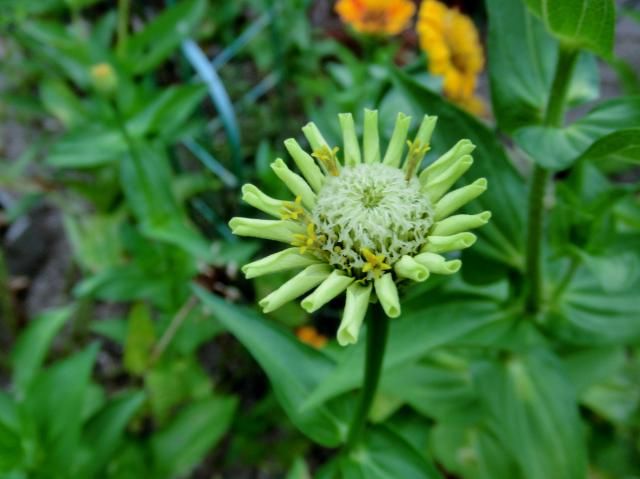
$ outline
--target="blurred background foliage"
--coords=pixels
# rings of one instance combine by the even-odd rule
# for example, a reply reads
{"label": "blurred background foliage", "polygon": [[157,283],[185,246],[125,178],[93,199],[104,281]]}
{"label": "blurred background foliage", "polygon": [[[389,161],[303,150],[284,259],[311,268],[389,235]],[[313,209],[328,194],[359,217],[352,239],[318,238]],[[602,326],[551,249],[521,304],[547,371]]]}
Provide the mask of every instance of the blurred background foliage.
{"label": "blurred background foliage", "polygon": [[[637,478],[640,467],[640,212],[638,182],[640,104],[637,61],[585,43],[569,90],[570,126],[551,129],[541,126],[559,43],[522,1],[450,2],[474,19],[489,63],[477,86],[483,111],[474,116],[443,96],[443,77],[430,73],[414,27],[394,36],[373,37],[357,33],[334,14],[333,3],[302,0],[181,1],[0,0],[2,144],[0,170],[0,381],[0,478],[312,477],[420,478],[427,477],[500,478],[599,478]],[[330,460],[344,435],[361,376],[363,344],[341,350],[333,341],[341,304],[312,317],[293,304],[264,318],[250,306],[280,283],[272,279],[242,280],[237,268],[271,245],[233,238],[226,221],[246,207],[239,202],[239,186],[249,180],[277,198],[286,195],[268,164],[283,152],[282,139],[300,136],[298,127],[313,119],[332,144],[340,141],[336,113],[353,112],[359,125],[364,107],[378,107],[387,139],[398,110],[419,118],[426,113],[440,116],[431,159],[465,136],[477,145],[473,177],[487,176],[491,188],[476,207],[493,210],[493,218],[474,251],[465,254],[462,277],[432,281],[408,291],[404,320],[394,323],[365,458]],[[527,187],[524,178],[534,163],[554,171],[556,197],[545,250],[548,300],[542,313],[530,318],[522,310]],[[616,18],[639,40],[637,2],[622,2]]]}

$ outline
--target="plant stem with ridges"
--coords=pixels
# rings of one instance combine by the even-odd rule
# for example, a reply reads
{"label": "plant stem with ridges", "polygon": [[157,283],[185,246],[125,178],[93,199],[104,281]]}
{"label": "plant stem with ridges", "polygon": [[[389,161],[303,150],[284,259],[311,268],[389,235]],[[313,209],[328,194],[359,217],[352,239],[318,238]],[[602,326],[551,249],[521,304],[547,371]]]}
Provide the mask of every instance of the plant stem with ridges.
{"label": "plant stem with ridges", "polygon": [[[542,269],[542,245],[544,214],[544,198],[548,181],[551,176],[549,170],[535,164],[533,172],[529,198],[528,223],[528,231],[526,251],[526,274],[529,283],[529,287],[526,305],[528,311],[535,314],[539,310],[542,297],[543,280]],[[549,127],[561,127],[563,122],[565,102],[578,52],[561,46],[559,53],[552,85],[547,105],[543,125]]]}

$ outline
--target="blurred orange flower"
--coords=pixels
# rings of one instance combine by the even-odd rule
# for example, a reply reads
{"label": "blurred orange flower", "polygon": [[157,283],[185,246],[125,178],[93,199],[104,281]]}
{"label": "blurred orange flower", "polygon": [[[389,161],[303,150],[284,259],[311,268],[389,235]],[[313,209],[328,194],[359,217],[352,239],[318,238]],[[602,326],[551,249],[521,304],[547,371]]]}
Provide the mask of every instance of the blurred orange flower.
{"label": "blurred orange flower", "polygon": [[484,107],[481,99],[474,95],[477,79],[484,66],[484,56],[477,29],[469,17],[437,0],[423,0],[420,9],[417,27],[421,48],[428,55],[429,63],[429,71],[433,74],[443,76],[443,86],[444,94],[453,101],[474,114],[482,114]]}
{"label": "blurred orange flower", "polygon": [[313,326],[302,326],[296,330],[296,335],[299,340],[317,349],[324,347],[327,342],[327,338],[319,333],[317,331]]}
{"label": "blurred orange flower", "polygon": [[395,35],[406,29],[415,11],[415,6],[413,2],[409,0],[339,0],[335,6],[335,10],[339,15],[343,22],[350,24],[355,30],[361,33],[384,35]]}

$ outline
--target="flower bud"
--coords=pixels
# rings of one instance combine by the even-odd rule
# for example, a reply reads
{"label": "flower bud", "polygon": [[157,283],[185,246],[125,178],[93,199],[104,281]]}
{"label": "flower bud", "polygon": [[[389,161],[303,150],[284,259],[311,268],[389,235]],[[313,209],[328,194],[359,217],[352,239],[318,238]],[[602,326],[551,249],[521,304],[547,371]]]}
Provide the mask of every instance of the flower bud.
{"label": "flower bud", "polygon": [[118,83],[118,77],[112,66],[108,63],[100,63],[91,67],[90,71],[90,75],[93,86],[97,91],[103,94],[108,95],[112,93],[116,90]]}

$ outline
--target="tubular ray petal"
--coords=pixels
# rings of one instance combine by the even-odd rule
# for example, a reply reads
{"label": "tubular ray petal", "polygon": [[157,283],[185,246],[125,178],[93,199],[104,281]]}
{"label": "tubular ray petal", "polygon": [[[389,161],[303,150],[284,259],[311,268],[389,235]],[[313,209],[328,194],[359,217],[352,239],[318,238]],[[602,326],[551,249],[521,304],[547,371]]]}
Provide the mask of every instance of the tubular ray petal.
{"label": "tubular ray petal", "polygon": [[273,273],[307,266],[321,263],[321,260],[311,255],[303,255],[299,253],[299,249],[294,247],[283,250],[242,266],[242,270],[248,280],[260,276]]}
{"label": "tubular ray petal", "polygon": [[286,139],[284,143],[287,150],[295,162],[298,168],[313,190],[317,192],[320,190],[324,181],[324,176],[322,172],[311,155],[304,151],[295,139]]}
{"label": "tubular ray petal", "polygon": [[480,178],[471,184],[452,191],[448,193],[437,202],[435,206],[435,220],[438,221],[448,216],[483,193],[487,188],[487,180],[484,178]]}
{"label": "tubular ray petal", "polygon": [[355,283],[347,287],[346,296],[346,300],[342,318],[337,334],[338,343],[342,346],[356,343],[358,338],[360,329],[365,317],[372,288],[371,283],[365,286]]}
{"label": "tubular ray petal", "polygon": [[343,292],[354,280],[354,278],[347,276],[335,269],[316,289],[314,292],[302,300],[301,305],[309,314],[317,310],[322,306]]}
{"label": "tubular ray petal", "polygon": [[351,113],[342,113],[338,115],[343,137],[344,159],[344,164],[347,166],[354,166],[362,162],[360,149],[356,133],[354,121],[353,117]]}
{"label": "tubular ray petal", "polygon": [[295,233],[304,233],[304,227],[296,223],[290,221],[276,220],[263,220],[250,218],[234,217],[228,222],[233,234],[277,241],[288,243],[292,243]]}
{"label": "tubular ray petal", "polygon": [[269,313],[310,290],[319,284],[328,277],[331,271],[330,267],[326,265],[311,265],[264,298],[258,302],[263,309],[263,313]]}
{"label": "tubular ray petal", "polygon": [[307,208],[312,209],[315,204],[316,196],[303,178],[289,169],[282,159],[279,158],[271,164],[271,168],[278,177],[288,188],[295,196],[299,196],[302,198],[302,202]]}
{"label": "tubular ray petal", "polygon": [[284,208],[285,201],[272,198],[261,191],[259,188],[252,184],[245,184],[242,188],[242,197],[243,201],[257,209],[274,217],[280,218],[283,206]]}
{"label": "tubular ray petal", "polygon": [[383,160],[383,164],[394,167],[399,167],[402,160],[402,155],[411,123],[411,117],[402,113],[398,113],[392,135]]}
{"label": "tubular ray petal", "polygon": [[473,233],[465,232],[449,236],[430,236],[428,242],[422,251],[424,252],[441,253],[464,249],[470,247],[476,242],[477,238]]}

